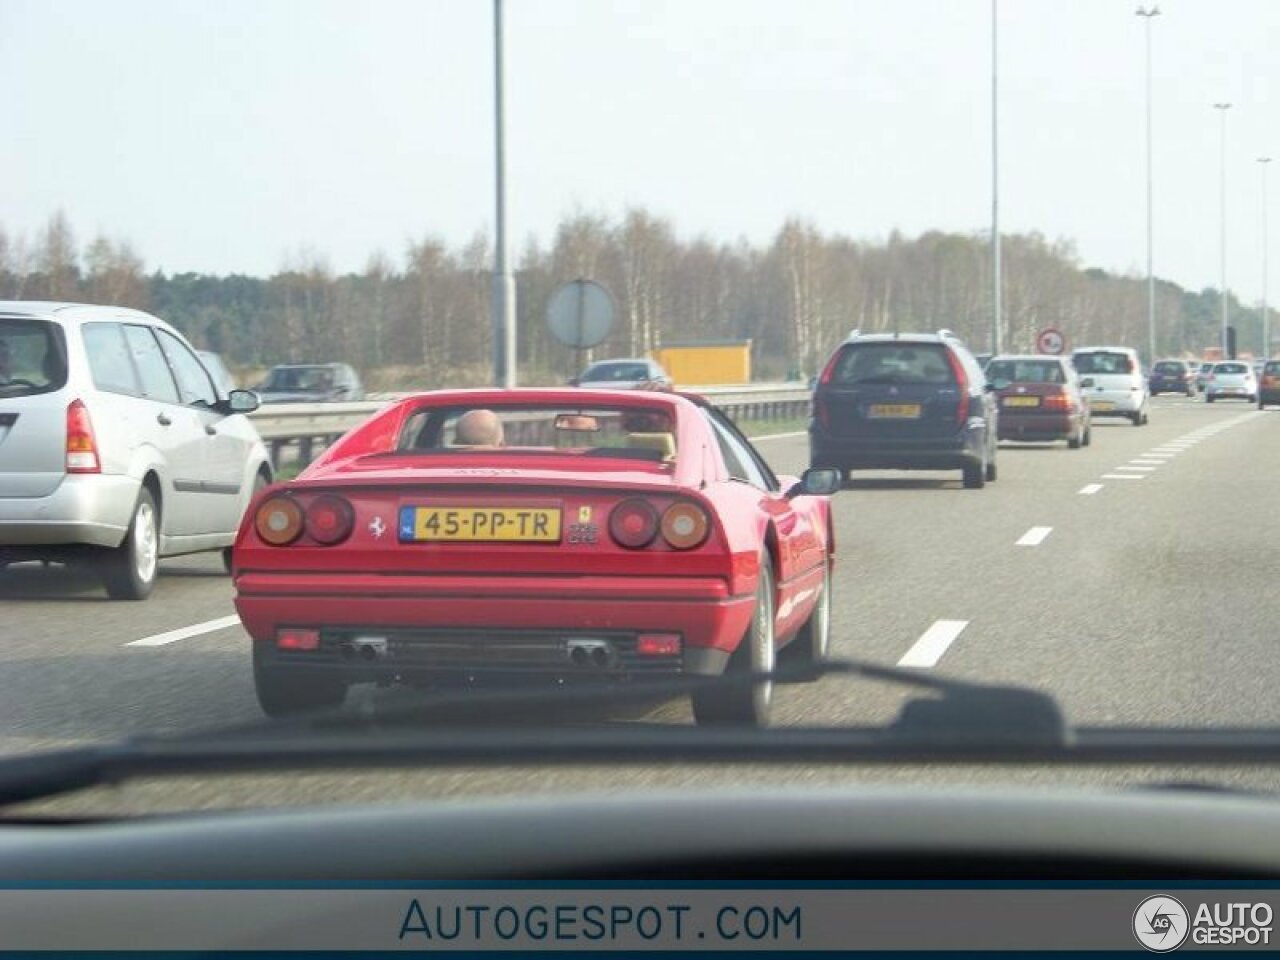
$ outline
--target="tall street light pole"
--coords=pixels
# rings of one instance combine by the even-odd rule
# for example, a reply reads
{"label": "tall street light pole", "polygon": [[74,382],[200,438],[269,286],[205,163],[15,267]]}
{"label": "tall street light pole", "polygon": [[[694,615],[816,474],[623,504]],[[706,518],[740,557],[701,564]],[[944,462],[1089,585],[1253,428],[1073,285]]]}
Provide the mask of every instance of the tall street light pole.
{"label": "tall street light pole", "polygon": [[1263,344],[1261,357],[1265,360],[1271,358],[1271,341],[1268,305],[1268,231],[1267,188],[1267,168],[1273,158],[1264,156],[1257,159],[1261,170],[1261,205],[1262,227],[1262,326]]}
{"label": "tall street light pole", "polygon": [[510,250],[506,226],[505,111],[504,53],[503,36],[503,0],[494,0],[494,34],[496,218],[495,258],[493,280],[493,360],[495,385],[509,389],[516,386],[516,334],[515,281],[510,269]]}
{"label": "tall street light pole", "polygon": [[1155,292],[1153,265],[1153,189],[1152,166],[1152,20],[1161,14],[1158,6],[1153,5],[1149,8],[1142,6],[1137,7],[1136,14],[1145,19],[1146,65],[1145,83],[1146,91],[1146,208],[1147,274],[1148,338],[1149,362],[1154,364],[1157,358],[1156,349]]}
{"label": "tall street light pole", "polygon": [[995,356],[1003,352],[1001,250],[999,220],[999,154],[998,131],[998,51],[997,14],[998,0],[991,0],[991,125],[992,153],[992,217],[991,238],[993,271],[992,276],[993,291],[992,300],[993,313],[992,320],[992,345]]}
{"label": "tall street light pole", "polygon": [[1232,105],[1227,102],[1220,102],[1213,105],[1220,115],[1220,285],[1221,307],[1221,343],[1223,359],[1230,359],[1228,345],[1229,309],[1226,274],[1227,266],[1226,243],[1227,232],[1226,207],[1226,115]]}

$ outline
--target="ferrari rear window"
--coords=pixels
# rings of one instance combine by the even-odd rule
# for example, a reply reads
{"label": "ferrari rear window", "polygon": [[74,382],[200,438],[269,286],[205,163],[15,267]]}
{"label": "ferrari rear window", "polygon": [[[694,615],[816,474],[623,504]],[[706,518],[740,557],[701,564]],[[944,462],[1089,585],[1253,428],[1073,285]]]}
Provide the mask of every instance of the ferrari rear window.
{"label": "ferrari rear window", "polygon": [[676,448],[673,418],[668,410],[642,407],[615,407],[523,406],[501,407],[426,407],[408,417],[395,451],[446,455],[462,453],[511,452],[571,455],[662,462],[675,460]]}

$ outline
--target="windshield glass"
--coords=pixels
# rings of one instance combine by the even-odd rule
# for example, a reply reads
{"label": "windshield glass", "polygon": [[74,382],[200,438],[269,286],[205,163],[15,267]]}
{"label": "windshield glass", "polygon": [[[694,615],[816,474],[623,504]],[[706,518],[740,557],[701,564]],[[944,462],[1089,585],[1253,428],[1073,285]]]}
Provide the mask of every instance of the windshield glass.
{"label": "windshield glass", "polygon": [[313,367],[284,367],[273,369],[263,383],[261,389],[268,391],[322,392],[332,389],[335,383],[334,372],[329,367],[315,366]]}
{"label": "windshield glass", "polygon": [[[317,804],[684,790],[871,783],[944,792],[960,781],[1103,787],[1173,781],[1260,785],[1280,799],[1280,768],[1042,764],[927,767],[890,751],[881,764],[706,764],[671,739],[698,730],[878,730],[934,709],[932,681],[1015,688],[1049,697],[1073,727],[1280,728],[1276,547],[1280,544],[1280,237],[1280,163],[1257,162],[1280,148],[1280,0],[1165,3],[1148,19],[1114,0],[332,0],[0,2],[0,546],[0,793],[6,757],[235,728],[240,746],[295,735],[319,746],[357,729],[378,758],[388,712],[448,700],[395,733],[485,732],[527,748],[518,761],[435,757],[399,771],[317,760]],[[132,783],[43,809],[126,812],[310,804],[289,771],[264,763],[251,774],[195,766],[178,789]],[[543,726],[599,737],[589,762],[548,761]],[[617,763],[608,748],[618,730],[653,734],[652,764]],[[922,678],[920,688],[823,668],[852,660]],[[946,713],[932,735],[950,750],[969,727]],[[974,727],[984,738],[1039,729],[1019,719]],[[583,689],[602,702],[560,708]]]}
{"label": "windshield glass", "polygon": [[832,382],[842,385],[853,385],[891,382],[907,384],[947,385],[955,382],[945,346],[931,344],[885,344],[862,344],[846,348],[841,355],[834,370]]}
{"label": "windshield glass", "polygon": [[436,454],[488,452],[509,456],[518,449],[520,453],[550,453],[637,460],[674,461],[677,452],[673,417],[665,410],[640,407],[623,407],[531,404],[490,407],[426,406],[409,415],[394,449],[397,453]]}
{"label": "windshield glass", "polygon": [[1003,381],[1029,383],[1043,383],[1058,384],[1065,383],[1066,379],[1061,364],[1055,360],[1009,360],[995,359],[987,366],[987,377],[991,382]]}
{"label": "windshield glass", "polygon": [[1080,374],[1129,374],[1135,371],[1134,362],[1129,355],[1121,353],[1099,352],[1077,353],[1073,358],[1073,364]]}
{"label": "windshield glass", "polygon": [[613,362],[596,364],[588,368],[582,377],[583,381],[599,382],[644,380],[651,375],[647,364],[634,362]]}

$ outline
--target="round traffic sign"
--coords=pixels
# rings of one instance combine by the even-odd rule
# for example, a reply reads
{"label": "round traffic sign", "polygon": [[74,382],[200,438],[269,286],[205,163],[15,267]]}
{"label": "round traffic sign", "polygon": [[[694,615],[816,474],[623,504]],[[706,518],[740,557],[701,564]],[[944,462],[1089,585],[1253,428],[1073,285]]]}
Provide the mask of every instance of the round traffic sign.
{"label": "round traffic sign", "polygon": [[1038,334],[1036,341],[1039,352],[1052,355],[1059,355],[1063,353],[1066,345],[1065,338],[1061,332],[1055,328],[1046,328]]}
{"label": "round traffic sign", "polygon": [[598,345],[607,337],[614,324],[615,310],[612,297],[602,285],[590,280],[578,279],[565,284],[558,288],[550,299],[547,310],[547,326],[554,337],[566,345],[578,349],[585,349]]}

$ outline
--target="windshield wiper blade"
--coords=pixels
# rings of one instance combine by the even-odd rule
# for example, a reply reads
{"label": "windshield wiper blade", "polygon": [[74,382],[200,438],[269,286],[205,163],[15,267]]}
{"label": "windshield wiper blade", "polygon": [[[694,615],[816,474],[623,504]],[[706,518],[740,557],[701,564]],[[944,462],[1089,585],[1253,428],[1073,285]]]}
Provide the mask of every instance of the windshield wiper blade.
{"label": "windshield wiper blade", "polygon": [[712,728],[666,724],[621,723],[587,726],[519,724],[506,726],[392,726],[469,705],[482,710],[566,702],[581,703],[664,697],[710,682],[753,683],[763,677],[686,678],[628,689],[557,691],[557,697],[530,691],[469,692],[464,695],[422,698],[381,713],[346,712],[176,736],[135,738],[100,746],[84,746],[0,760],[0,807],[141,777],[396,767],[553,765],[788,764],[1207,764],[1280,763],[1280,729],[1068,727],[1052,697],[1034,690],[971,683],[905,669],[858,662],[835,662],[800,671],[774,673],[772,678],[811,679],[816,675],[849,674],[917,688],[934,695],[907,699],[892,724],[869,727]]}

